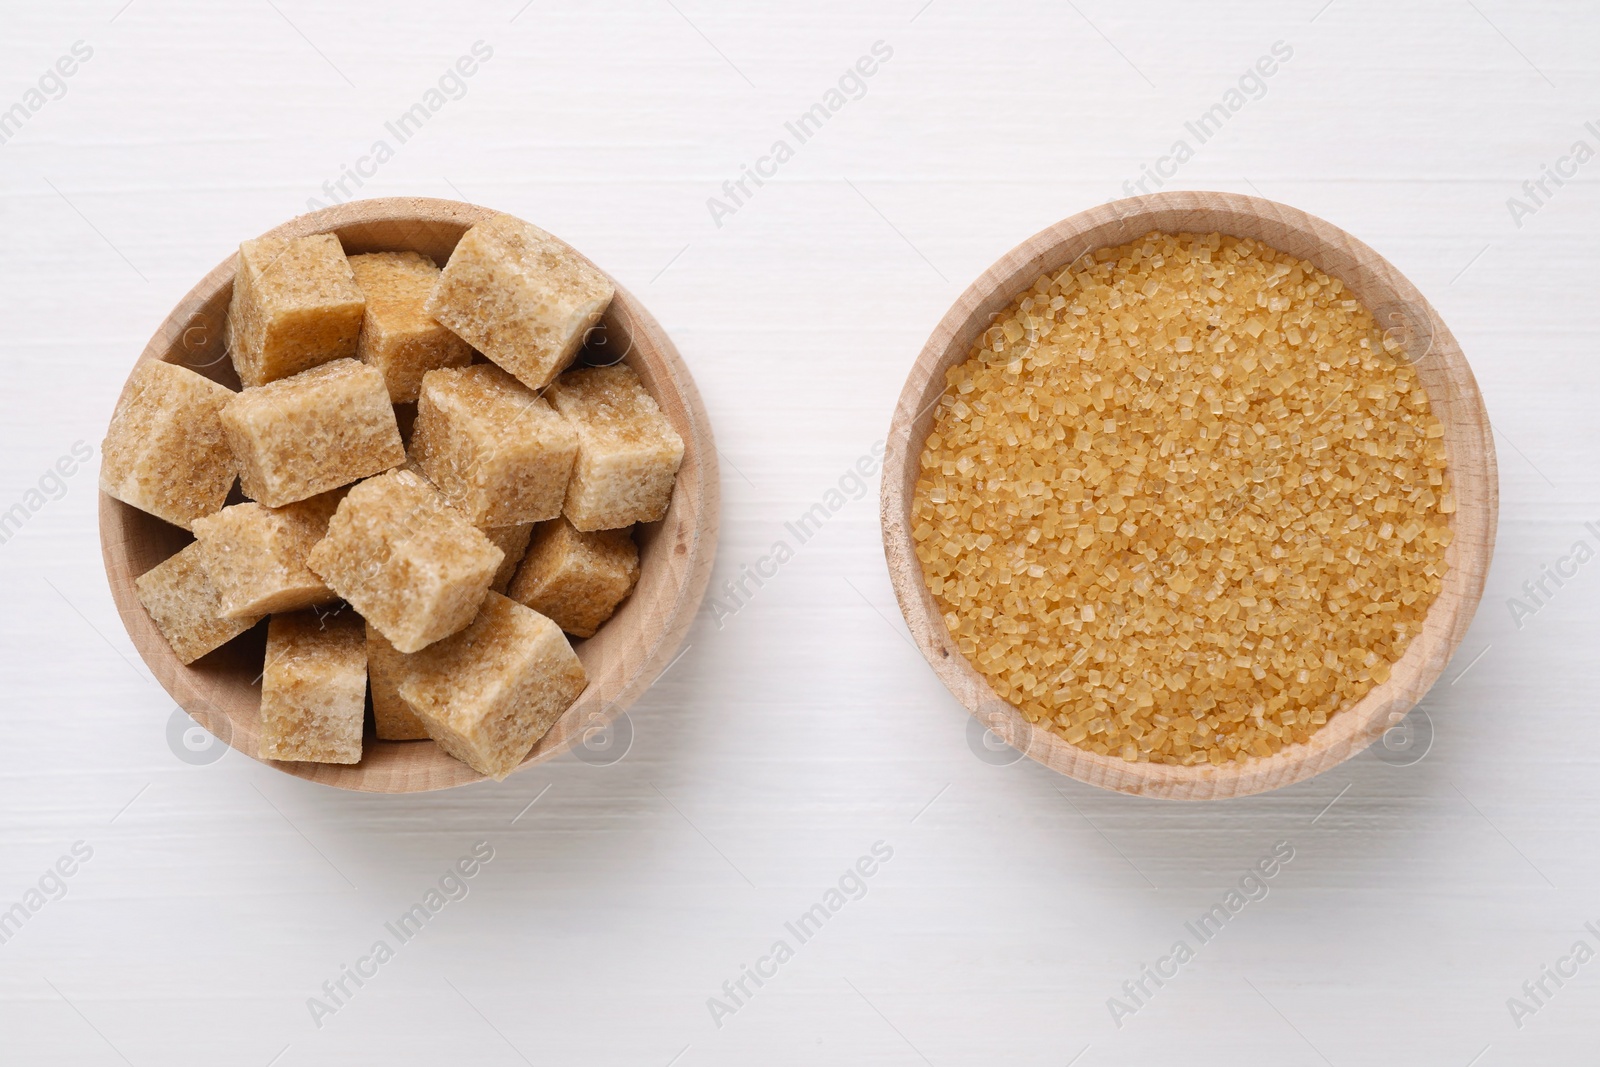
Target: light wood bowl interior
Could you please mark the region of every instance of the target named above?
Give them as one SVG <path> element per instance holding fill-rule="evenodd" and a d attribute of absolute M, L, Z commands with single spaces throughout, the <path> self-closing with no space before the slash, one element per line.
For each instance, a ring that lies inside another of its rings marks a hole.
<path fill-rule="evenodd" d="M 972 714 L 1010 744 L 1043 765 L 1092 785 L 1139 795 L 1188 800 L 1225 798 L 1263 792 L 1316 775 L 1363 750 L 1414 706 L 1440 676 L 1465 633 L 1481 596 L 1493 548 L 1498 504 L 1497 472 L 1491 429 L 1475 379 L 1455 339 L 1421 292 L 1379 254 L 1346 232 L 1305 212 L 1264 199 L 1214 192 L 1166 192 L 1111 203 L 1085 211 L 1036 234 L 1004 256 L 966 290 L 938 325 L 912 368 L 890 426 L 881 497 L 883 541 L 895 592 L 912 635 L 940 679 Z M 1403 330 L 1415 369 L 1444 428 L 1449 467 L 1458 502 L 1443 589 L 1389 679 L 1331 718 L 1306 743 L 1287 746 L 1272 756 L 1219 766 L 1136 763 L 1078 748 L 1050 730 L 1029 723 L 1012 704 L 998 696 L 951 640 L 915 555 L 909 521 L 920 456 L 949 367 L 966 360 L 982 330 L 1042 273 L 1052 273 L 1092 250 L 1130 242 L 1151 231 L 1224 234 L 1253 239 L 1308 261 L 1344 282 L 1386 328 Z"/>
<path fill-rule="evenodd" d="M 608 724 L 655 680 L 680 647 L 708 584 L 718 534 L 719 488 L 715 449 L 706 411 L 686 366 L 666 334 L 635 297 L 618 284 L 615 297 L 585 353 L 594 362 L 627 362 L 640 377 L 686 443 L 685 456 L 665 519 L 636 529 L 642 572 L 635 590 L 597 635 L 573 644 L 590 679 L 587 689 L 529 754 L 522 768 L 559 755 L 587 732 Z M 114 600 L 131 639 L 158 681 L 194 719 L 239 751 L 256 759 L 266 622 L 189 666 L 181 665 L 137 599 L 133 581 L 193 539 L 185 531 L 101 493 L 99 514 L 103 556 Z M 353 202 L 302 216 L 271 231 L 273 237 L 336 233 L 348 253 L 415 250 L 444 265 L 465 230 L 497 212 L 467 204 L 422 198 L 390 198 Z M 483 777 L 427 741 L 380 742 L 371 734 L 370 717 L 362 762 L 348 766 L 266 761 L 286 773 L 342 788 L 379 792 L 414 792 L 463 785 Z M 139 358 L 179 363 L 237 390 L 240 386 L 224 347 L 224 327 L 237 258 L 231 253 L 173 309 Z"/>

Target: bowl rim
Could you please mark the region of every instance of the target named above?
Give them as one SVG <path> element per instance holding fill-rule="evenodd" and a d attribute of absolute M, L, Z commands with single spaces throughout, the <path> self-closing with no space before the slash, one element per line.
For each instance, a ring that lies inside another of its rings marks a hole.
<path fill-rule="evenodd" d="M 1455 338 L 1423 294 L 1388 260 L 1344 230 L 1307 212 L 1265 198 L 1187 189 L 1120 199 L 1077 213 L 1036 233 L 1003 255 L 962 292 L 934 329 L 908 375 L 890 424 L 880 500 L 883 543 L 892 585 L 911 635 L 939 679 L 982 725 L 1024 754 L 1047 767 L 1089 784 L 1129 794 L 1180 800 L 1220 799 L 1264 792 L 1312 777 L 1357 754 L 1401 721 L 1440 676 L 1462 640 L 1481 598 L 1494 543 L 1498 504 L 1497 468 L 1491 426 L 1474 376 Z M 1427 343 L 1413 362 L 1442 424 L 1457 505 L 1444 585 L 1388 680 L 1333 716 L 1307 741 L 1243 762 L 1188 766 L 1131 762 L 1076 747 L 1043 726 L 1029 723 L 1015 706 L 997 695 L 951 641 L 916 558 L 909 519 L 919 459 L 947 368 L 967 358 L 980 329 L 1043 273 L 1052 273 L 1097 249 L 1132 242 L 1151 231 L 1211 233 L 1248 237 L 1308 261 L 1345 284 L 1377 316 Z"/>
<path fill-rule="evenodd" d="M 607 274 L 617 289 L 606 319 L 624 327 L 629 345 L 625 359 L 636 350 L 643 364 L 635 363 L 663 410 L 674 417 L 687 448 L 667 517 L 656 525 L 648 550 L 662 553 L 666 598 L 640 614 L 639 636 L 618 653 L 627 666 L 617 675 L 591 676 L 589 685 L 513 773 L 557 756 L 594 732 L 610 725 L 674 662 L 708 588 L 719 534 L 720 494 L 718 459 L 708 414 L 690 372 L 665 330 L 629 290 Z M 235 681 L 207 668 L 207 656 L 190 666 L 181 665 L 137 598 L 131 556 L 135 525 L 159 521 L 99 490 L 98 518 L 103 561 L 114 602 L 130 639 L 159 684 L 201 727 L 242 754 L 285 773 L 335 787 L 363 792 L 408 793 L 450 788 L 488 779 L 441 752 L 421 768 L 408 753 L 421 751 L 422 742 L 376 742 L 368 731 L 361 764 L 342 765 L 262 759 L 255 752 L 255 718 L 259 713 L 259 684 L 253 684 L 248 709 L 229 696 Z M 351 201 L 303 214 L 268 230 L 262 237 L 294 237 L 333 232 L 348 244 L 362 227 L 416 226 L 433 235 L 459 227 L 461 233 L 479 221 L 507 212 L 457 201 L 423 197 L 386 197 Z M 179 300 L 155 331 L 129 373 L 149 359 L 168 359 L 200 329 L 214 329 L 203 310 L 231 289 L 238 254 L 230 253 Z M 391 250 L 407 250 L 418 237 L 377 241 Z M 184 532 L 173 526 L 166 534 L 175 540 Z"/>

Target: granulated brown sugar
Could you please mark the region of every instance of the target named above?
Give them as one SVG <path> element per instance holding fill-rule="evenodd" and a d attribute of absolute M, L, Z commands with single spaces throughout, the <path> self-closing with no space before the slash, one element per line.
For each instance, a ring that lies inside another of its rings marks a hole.
<path fill-rule="evenodd" d="M 1103 249 L 1035 282 L 983 334 L 967 361 L 951 369 L 923 451 L 913 510 L 913 536 L 926 581 L 961 652 L 1024 716 L 1083 748 L 1133 761 L 1191 764 L 1264 757 L 1309 735 L 1389 676 L 1440 589 L 1454 508 L 1441 425 L 1397 336 L 1384 334 L 1337 278 L 1252 240 L 1216 235 L 1152 233 L 1121 248 Z"/>

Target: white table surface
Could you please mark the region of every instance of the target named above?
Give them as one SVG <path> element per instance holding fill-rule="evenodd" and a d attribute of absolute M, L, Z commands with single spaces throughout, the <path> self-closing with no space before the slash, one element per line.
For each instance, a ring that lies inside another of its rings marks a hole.
<path fill-rule="evenodd" d="M 1518 223 L 1506 202 L 1581 139 L 1600 149 L 1600 10 L 1573 2 L 993 3 L 953 0 L 765 5 L 656 0 L 586 4 L 144 0 L 32 5 L 6 0 L 0 34 L 0 111 L 82 40 L 94 54 L 0 149 L 0 354 L 0 506 L 40 504 L 0 550 L 0 910 L 24 899 L 74 846 L 93 855 L 0 948 L 0 1064 L 933 1064 L 1537 1064 L 1593 1062 L 1600 962 L 1589 961 L 1519 1021 L 1507 1004 L 1581 940 L 1600 950 L 1600 732 L 1595 712 L 1600 563 L 1589 563 L 1518 629 L 1507 602 L 1597 522 L 1596 160 Z M 493 56 L 359 191 L 464 198 L 528 217 L 573 242 L 643 298 L 679 344 L 706 398 L 724 460 L 719 585 L 757 558 L 882 436 L 912 357 L 958 291 L 1004 251 L 1048 223 L 1118 195 L 1279 40 L 1293 53 L 1168 186 L 1258 192 L 1333 220 L 1387 254 L 1435 303 L 1473 362 L 1498 433 L 1503 521 L 1487 595 L 1459 656 L 1424 706 L 1437 734 L 1425 759 L 1405 767 L 1370 752 L 1317 779 L 1251 799 L 1186 806 L 1103 793 L 1024 761 L 998 767 L 969 748 L 968 719 L 910 646 L 887 583 L 872 492 L 844 508 L 733 618 L 699 617 L 686 654 L 632 711 L 633 747 L 610 767 L 567 756 L 499 783 L 411 797 L 363 796 L 311 785 L 231 752 L 210 761 L 168 740 L 174 707 L 132 652 L 109 598 L 96 540 L 96 456 L 51 500 L 26 495 L 78 440 L 97 446 L 126 370 L 171 305 L 241 240 L 299 213 L 479 40 Z M 718 227 L 706 203 L 881 40 L 893 55 L 795 156 Z M 1160 956 L 1280 840 L 1295 858 L 1120 1027 L 1106 1003 Z M 893 857 L 804 945 L 784 929 L 881 840 Z M 494 858 L 406 944 L 385 931 L 481 841 Z M 735 1013 L 715 1020 L 707 1002 L 783 937 L 796 951 Z M 383 938 L 398 949 L 337 1011 L 314 1020 L 309 999 Z"/>

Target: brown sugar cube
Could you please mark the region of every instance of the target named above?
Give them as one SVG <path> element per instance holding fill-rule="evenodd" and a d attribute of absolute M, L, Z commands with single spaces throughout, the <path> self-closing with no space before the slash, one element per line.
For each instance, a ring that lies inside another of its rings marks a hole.
<path fill-rule="evenodd" d="M 472 357 L 472 347 L 426 312 L 425 305 L 441 273 L 431 258 L 414 252 L 386 252 L 353 256 L 348 259 L 357 284 L 365 297 L 365 314 L 357 350 L 358 358 L 381 371 L 394 404 L 416 402 L 423 375 L 431 369 L 468 365 Z"/>
<path fill-rule="evenodd" d="M 235 478 L 235 462 L 221 423 L 221 411 L 236 395 L 233 391 L 186 368 L 156 360 L 140 362 L 113 415 L 102 448 L 100 487 L 108 495 L 186 529 L 198 518 L 221 509 Z"/>
<path fill-rule="evenodd" d="M 299 238 L 262 238 L 241 244 L 227 323 L 228 343 L 235 369 L 243 386 L 259 386 L 356 353 L 366 303 L 337 237 L 329 233 Z"/>
<path fill-rule="evenodd" d="M 613 529 L 663 519 L 670 502 L 675 477 L 684 456 L 684 443 L 630 367 L 622 364 L 571 371 L 548 390 L 553 406 L 570 422 L 579 439 L 578 456 L 565 498 L 563 513 L 579 531 Z"/>
<path fill-rule="evenodd" d="M 496 780 L 506 777 L 586 687 L 585 670 L 559 627 L 549 619 L 498 594 L 489 593 L 477 618 L 464 630 L 405 660 L 399 691 L 443 751 Z"/>
<path fill-rule="evenodd" d="M 351 611 L 319 615 L 311 611 L 273 616 L 269 621 L 260 711 L 259 757 L 268 759 L 343 764 L 355 764 L 361 760 L 366 687 L 366 644 L 361 620 Z"/>
<path fill-rule="evenodd" d="M 198 544 L 192 543 L 138 578 L 135 583 L 138 598 L 181 662 L 189 664 L 254 626 L 260 617 L 228 618 L 221 614 L 221 600 L 202 563 Z"/>
<path fill-rule="evenodd" d="M 630 594 L 640 574 L 638 551 L 627 529 L 581 532 L 563 518 L 538 526 L 532 543 L 507 595 L 555 621 L 564 631 L 581 638 L 592 637 L 614 611 L 618 604 Z"/>
<path fill-rule="evenodd" d="M 251 502 L 234 505 L 194 522 L 194 530 L 206 570 L 221 599 L 223 616 L 233 618 L 299 610 L 337 599 L 324 582 L 305 565 L 305 558 L 323 535 L 343 493 L 340 489 L 275 509 Z"/>
<path fill-rule="evenodd" d="M 243 494 L 269 507 L 278 507 L 328 491 L 399 465 L 406 460 L 394 413 L 380 372 L 353 359 L 343 359 L 234 395 L 221 417 L 240 472 Z"/>
<path fill-rule="evenodd" d="M 403 469 L 368 479 L 350 490 L 330 521 L 327 533 L 307 557 L 307 565 L 363 616 L 399 651 L 412 654 L 470 624 L 502 561 L 504 553 L 454 509 L 423 478 Z"/>
<path fill-rule="evenodd" d="M 493 544 L 500 548 L 505 556 L 490 586 L 491 590 L 498 593 L 504 593 L 526 551 L 536 523 L 526 523 L 507 526 L 483 526 L 479 527 Z M 409 459 L 400 469 L 412 472 L 427 481 L 427 473 L 413 460 Z"/>
<path fill-rule="evenodd" d="M 578 447 L 578 436 L 547 402 L 499 368 L 489 364 L 431 371 L 424 377 L 411 451 L 421 469 L 445 497 L 479 527 L 507 526 L 548 520 L 560 514 Z"/>
<path fill-rule="evenodd" d="M 377 737 L 381 740 L 424 740 L 429 736 L 421 721 L 401 697 L 398 690 L 406 657 L 395 649 L 368 621 L 365 625 L 367 666 Z"/>
<path fill-rule="evenodd" d="M 504 214 L 474 225 L 458 243 L 429 300 L 426 311 L 531 389 L 542 389 L 574 360 L 588 330 L 601 318 L 615 293 L 612 283 L 568 245 L 535 226 Z"/>
<path fill-rule="evenodd" d="M 503 552 L 505 557 L 490 586 L 491 590 L 498 593 L 504 593 L 526 552 L 536 525 L 529 523 L 509 526 L 482 528 L 485 535 Z"/>

